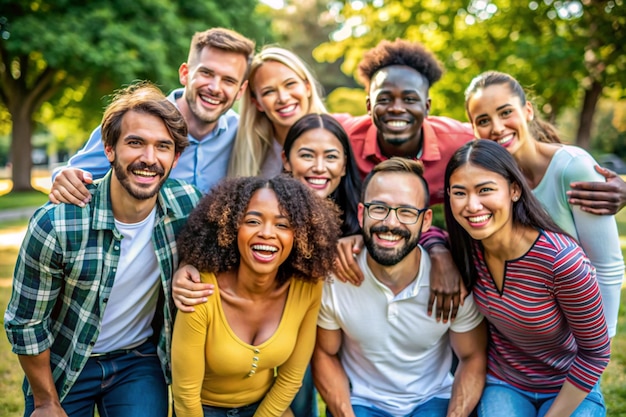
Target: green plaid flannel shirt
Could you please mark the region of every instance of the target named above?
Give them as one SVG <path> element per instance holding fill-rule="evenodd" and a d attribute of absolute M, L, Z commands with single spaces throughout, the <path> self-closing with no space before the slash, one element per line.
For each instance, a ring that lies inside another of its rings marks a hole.
<path fill-rule="evenodd" d="M 13 291 L 5 315 L 5 328 L 14 353 L 21 355 L 37 355 L 50 348 L 52 373 L 61 402 L 75 382 L 88 359 L 98 336 L 104 311 L 113 283 L 119 258 L 121 235 L 116 229 L 109 195 L 111 175 L 110 171 L 103 179 L 88 187 L 92 195 L 92 201 L 84 208 L 68 204 L 53 205 L 49 203 L 38 209 L 31 219 L 19 253 L 13 279 Z M 161 281 L 164 298 L 163 309 L 163 325 L 159 336 L 158 353 L 166 379 L 170 382 L 170 348 L 175 309 L 171 295 L 171 278 L 179 260 L 175 239 L 178 232 L 201 197 L 201 193 L 193 186 L 177 180 L 169 179 L 163 185 L 158 196 L 156 217 L 152 240 L 161 272 Z"/>

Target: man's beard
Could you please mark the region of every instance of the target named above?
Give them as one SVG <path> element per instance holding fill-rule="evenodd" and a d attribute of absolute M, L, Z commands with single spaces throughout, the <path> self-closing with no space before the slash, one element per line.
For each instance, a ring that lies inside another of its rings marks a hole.
<path fill-rule="evenodd" d="M 397 264 L 402 260 L 417 247 L 421 234 L 421 228 L 417 235 L 411 238 L 411 233 L 405 229 L 397 228 L 391 229 L 386 226 L 375 226 L 363 231 L 364 242 L 369 254 L 376 263 L 385 266 L 392 266 Z M 404 245 L 398 248 L 384 248 L 374 243 L 373 235 L 377 233 L 391 233 L 405 239 Z"/>
<path fill-rule="evenodd" d="M 383 141 L 393 146 L 398 147 L 410 141 L 411 140 L 411 136 L 399 137 L 392 137 L 390 138 L 386 136 L 383 136 Z"/>
<path fill-rule="evenodd" d="M 155 196 L 160 190 L 168 175 L 165 175 L 165 170 L 157 164 L 154 164 L 150 166 L 142 162 L 139 162 L 129 165 L 126 170 L 120 165 L 116 156 L 112 164 L 115 175 L 119 182 L 132 197 L 138 200 L 146 200 Z M 139 185 L 137 186 L 133 186 L 130 181 L 128 173 L 137 170 L 154 172 L 162 177 L 158 184 L 147 186 L 150 188 L 143 188 Z"/>
<path fill-rule="evenodd" d="M 206 124 L 211 124 L 217 122 L 221 116 L 225 113 L 231 108 L 233 103 L 224 107 L 219 113 L 211 112 L 202 108 L 194 99 L 202 100 L 201 99 L 198 93 L 197 96 L 193 96 L 193 92 L 185 90 L 184 97 L 187 102 L 189 109 L 195 118 Z"/>

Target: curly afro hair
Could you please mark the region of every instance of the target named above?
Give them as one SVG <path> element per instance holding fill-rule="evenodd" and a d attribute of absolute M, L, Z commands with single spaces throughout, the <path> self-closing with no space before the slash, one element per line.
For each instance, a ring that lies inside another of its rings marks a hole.
<path fill-rule="evenodd" d="M 367 90 L 369 90 L 370 81 L 376 72 L 388 66 L 397 65 L 408 66 L 424 76 L 431 86 L 440 79 L 443 73 L 443 68 L 432 52 L 428 51 L 421 43 L 411 42 L 399 38 L 394 41 L 382 40 L 377 46 L 365 53 L 362 60 L 358 66 L 358 78 L 365 85 Z"/>
<path fill-rule="evenodd" d="M 329 200 L 318 197 L 297 180 L 283 175 L 268 180 L 257 177 L 246 177 L 228 178 L 219 182 L 208 195 L 204 196 L 190 215 L 186 225 L 178 236 L 177 244 L 181 262 L 193 265 L 201 271 L 217 273 L 231 270 L 239 267 L 240 257 L 237 242 L 238 230 L 251 197 L 258 189 L 267 188 L 273 190 L 276 195 L 280 208 L 289 221 L 294 233 L 294 246 L 289 256 L 279 268 L 276 279 L 279 286 L 293 278 L 309 281 L 315 281 L 330 274 L 336 253 L 336 244 L 340 234 L 340 220 L 338 208 Z"/>

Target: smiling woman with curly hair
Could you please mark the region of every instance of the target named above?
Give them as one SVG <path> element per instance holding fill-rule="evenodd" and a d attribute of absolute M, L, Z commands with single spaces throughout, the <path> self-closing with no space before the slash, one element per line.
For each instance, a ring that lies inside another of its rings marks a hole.
<path fill-rule="evenodd" d="M 297 180 L 283 176 L 267 180 L 255 177 L 242 177 L 223 180 L 199 204 L 190 216 L 186 227 L 178 237 L 178 247 L 182 262 L 195 265 L 201 272 L 201 282 L 215 284 L 215 294 L 189 314 L 177 314 L 172 345 L 172 362 L 174 403 L 177 416 L 227 416 L 235 409 L 240 417 L 290 415 L 289 405 L 300 385 L 313 349 L 321 291 L 319 280 L 331 272 L 337 238 L 340 234 L 340 222 L 337 208 L 326 199 L 319 198 Z"/>

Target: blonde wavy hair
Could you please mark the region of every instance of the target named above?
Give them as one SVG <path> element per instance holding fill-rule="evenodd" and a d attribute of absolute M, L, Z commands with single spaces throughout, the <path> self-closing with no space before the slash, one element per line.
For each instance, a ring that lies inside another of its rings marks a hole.
<path fill-rule="evenodd" d="M 257 70 L 267 61 L 274 61 L 282 64 L 294 71 L 304 82 L 309 84 L 311 92 L 308 113 L 328 113 L 323 103 L 321 86 L 305 63 L 296 55 L 292 52 L 283 48 L 275 46 L 266 46 L 253 58 L 250 69 L 248 86 L 244 93 L 240 103 L 240 117 L 238 130 L 230 160 L 228 172 L 228 177 L 249 176 L 259 176 L 261 166 L 269 150 L 272 146 L 274 133 L 273 125 L 264 112 L 259 111 L 253 102 L 255 85 L 253 81 Z"/>

